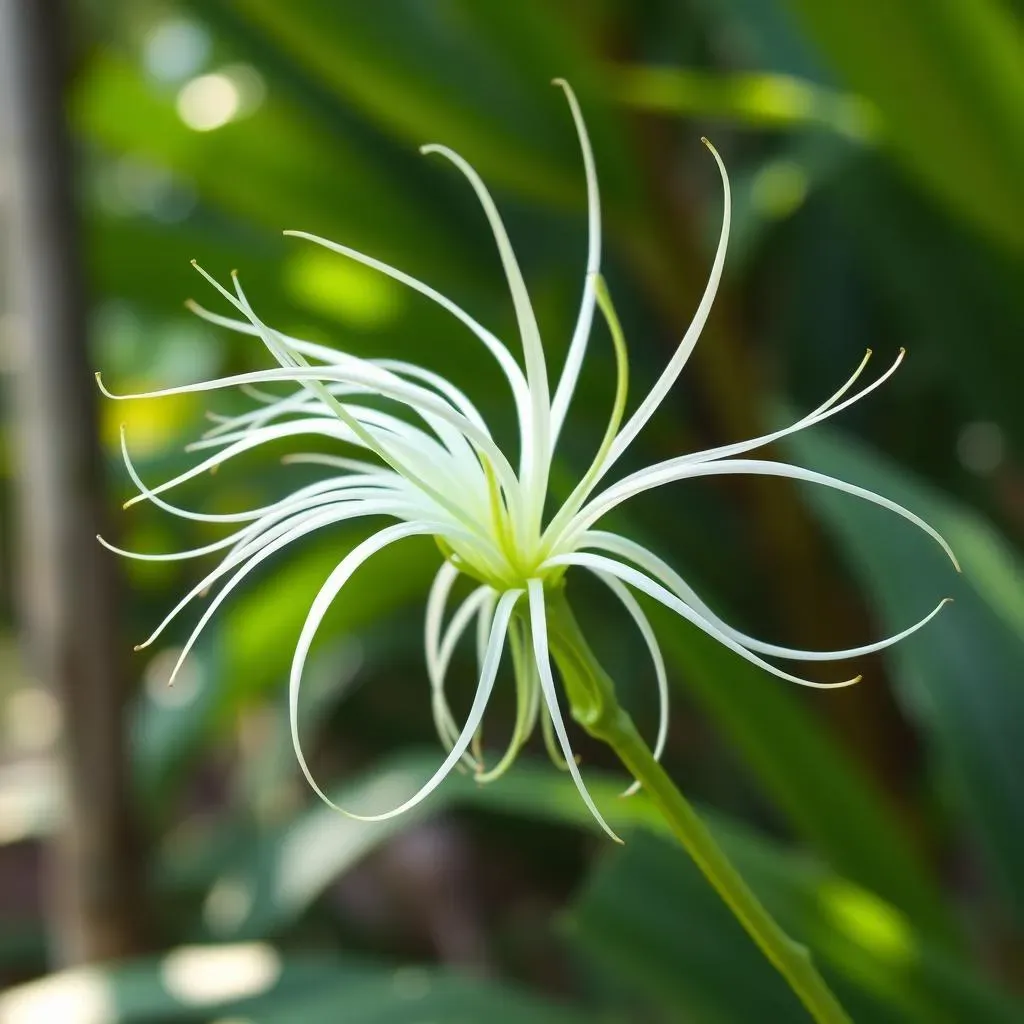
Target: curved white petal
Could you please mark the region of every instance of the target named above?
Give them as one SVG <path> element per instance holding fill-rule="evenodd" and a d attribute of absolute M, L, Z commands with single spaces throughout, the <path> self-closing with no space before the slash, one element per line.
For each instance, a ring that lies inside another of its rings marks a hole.
<path fill-rule="evenodd" d="M 378 391 L 385 397 L 402 402 L 416 411 L 426 410 L 449 422 L 463 433 L 470 442 L 490 460 L 513 506 L 519 499 L 519 486 L 518 479 L 504 455 L 490 437 L 481 431 L 439 397 L 420 387 L 403 383 L 391 384 L 361 370 L 349 370 L 336 367 L 296 367 L 256 371 L 144 393 L 118 395 L 107 390 L 98 374 L 97 379 L 100 388 L 107 397 L 118 400 L 165 397 L 174 395 L 219 390 L 242 385 L 286 381 L 293 382 L 310 381 L 350 383 L 360 384 Z"/>
<path fill-rule="evenodd" d="M 539 330 L 524 280 L 499 212 L 488 190 L 473 167 L 462 157 L 447 147 L 439 145 L 421 146 L 421 153 L 441 155 L 455 165 L 467 179 L 475 192 L 491 228 L 510 290 L 523 347 L 530 400 L 530 448 L 523 453 L 521 472 L 527 491 L 526 503 L 535 523 L 539 525 L 547 484 L 550 437 L 550 397 L 545 357 Z"/>
<path fill-rule="evenodd" d="M 703 140 L 718 165 L 723 187 L 723 220 L 717 248 L 708 282 L 693 319 L 671 360 L 647 396 L 622 428 L 611 448 L 603 468 L 604 473 L 621 456 L 666 397 L 685 365 L 697 342 L 707 320 L 722 276 L 731 223 L 731 191 L 725 166 L 715 148 L 707 140 Z"/>
<path fill-rule="evenodd" d="M 166 553 L 152 553 L 138 552 L 122 548 L 108 541 L 101 535 L 97 535 L 97 539 L 102 546 L 113 553 L 133 560 L 158 562 L 187 560 L 204 556 L 224 549 L 231 546 L 245 531 L 241 529 L 217 541 L 196 548 Z"/>
<path fill-rule="evenodd" d="M 368 266 L 397 280 L 430 299 L 453 315 L 469 328 L 494 356 L 511 387 L 519 421 L 522 446 L 528 444 L 531 409 L 530 389 L 519 365 L 507 348 L 494 334 L 485 328 L 452 301 L 436 290 L 401 271 L 351 248 L 303 231 L 286 231 L 285 234 L 312 242 Z"/>
<path fill-rule="evenodd" d="M 437 664 L 439 656 L 444 615 L 452 588 L 460 572 L 446 559 L 439 568 L 432 582 L 428 595 L 425 611 L 424 635 L 426 660 L 429 678 L 433 678 L 437 671 Z"/>
<path fill-rule="evenodd" d="M 445 694 L 445 684 L 448 670 L 457 645 L 471 623 L 494 592 L 488 586 L 481 586 L 472 592 L 456 610 L 446 630 L 439 648 L 435 673 L 431 678 L 431 704 L 436 726 L 442 742 L 450 749 L 458 738 L 459 732 Z M 468 758 L 476 769 L 480 763 L 474 758 Z"/>
<path fill-rule="evenodd" d="M 607 552 L 627 559 L 638 566 L 713 624 L 746 648 L 761 654 L 796 661 L 839 661 L 867 655 L 886 649 L 905 639 L 929 623 L 951 599 L 946 597 L 924 617 L 900 632 L 872 643 L 849 649 L 821 651 L 803 650 L 763 642 L 731 626 L 712 611 L 681 576 L 664 561 L 648 549 L 624 537 L 601 531 L 590 531 L 581 538 L 579 547 Z"/>
<path fill-rule="evenodd" d="M 867 360 L 862 361 L 855 374 L 828 400 L 812 412 L 791 425 L 751 439 L 680 457 L 692 463 L 699 463 L 726 458 L 751 451 L 818 424 L 840 413 L 865 397 L 887 381 L 900 365 L 905 355 L 905 350 L 901 348 L 898 356 L 891 366 L 878 378 L 844 401 L 837 402 L 859 375 Z"/>
<path fill-rule="evenodd" d="M 220 606 L 242 581 L 261 563 L 277 551 L 292 543 L 303 535 L 351 516 L 342 516 L 339 511 L 338 518 L 332 518 L 328 515 L 307 521 L 288 535 L 283 536 L 257 550 L 224 585 L 212 600 L 189 636 L 176 661 L 169 679 L 169 683 L 175 679 L 181 667 L 197 640 Z M 184 599 L 165 622 L 169 620 L 184 604 Z M 374 514 L 365 510 L 362 514 Z M 157 635 L 162 625 L 153 636 Z M 399 524 L 405 526 L 411 524 Z"/>
<path fill-rule="evenodd" d="M 447 777 L 465 753 L 483 717 L 494 683 L 512 610 L 522 591 L 511 591 L 504 593 L 498 603 L 489 640 L 486 662 L 467 721 L 456 743 L 440 767 L 416 794 L 392 810 L 378 814 L 359 814 L 340 807 L 327 796 L 315 781 L 305 759 L 298 736 L 297 713 L 300 678 L 310 645 L 326 610 L 355 568 L 375 551 L 401 537 L 397 532 L 384 539 L 383 532 L 370 540 L 375 541 L 349 568 L 342 563 L 335 571 L 315 600 L 302 632 L 293 662 L 290 687 L 290 716 L 295 753 L 306 779 L 317 794 L 327 805 L 349 817 L 364 821 L 382 821 L 398 816 L 419 804 Z"/>
<path fill-rule="evenodd" d="M 460 504 L 449 499 L 447 486 L 435 477 L 439 472 L 444 475 L 445 460 L 427 457 L 425 462 L 398 451 L 392 440 L 366 428 L 358 415 L 334 398 L 322 380 L 316 378 L 296 377 L 311 393 L 320 397 L 329 410 L 384 461 L 398 471 L 411 483 L 427 494 L 456 520 L 480 532 L 480 525 L 474 516 L 468 515 Z M 307 360 L 288 346 L 281 335 L 277 334 L 258 317 L 247 300 L 236 273 L 232 272 L 237 301 L 233 300 L 223 288 L 217 287 L 258 329 L 267 347 L 284 367 L 309 368 Z M 346 373 L 367 373 L 377 381 L 375 388 L 378 393 L 385 394 L 385 383 L 392 388 L 406 386 L 389 372 L 359 364 L 353 360 L 345 360 Z M 417 406 L 406 398 L 405 402 L 419 414 L 442 437 L 450 437 L 453 424 L 449 422 L 450 417 L 439 416 L 428 406 Z M 413 385 L 418 391 L 438 402 L 437 395 Z M 475 465 L 462 467 L 463 472 L 475 473 Z M 453 410 L 444 402 L 439 402 L 450 414 Z M 428 465 L 433 473 L 422 472 Z"/>
<path fill-rule="evenodd" d="M 348 407 L 352 418 L 384 445 L 399 461 L 415 465 L 421 477 L 442 493 L 459 493 L 463 511 L 472 510 L 472 519 L 486 521 L 486 479 L 477 462 L 473 459 L 471 466 L 461 465 L 438 443 L 418 429 L 379 410 Z M 253 447 L 285 437 L 302 435 L 323 436 L 349 444 L 362 445 L 362 441 L 348 425 L 334 416 L 321 414 L 259 427 L 252 427 L 191 443 L 186 450 L 192 452 L 223 448 L 242 440 Z M 432 504 L 441 504 L 435 495 L 422 487 L 417 487 Z M 406 484 L 410 489 L 416 485 L 415 479 Z"/>
<path fill-rule="evenodd" d="M 145 641 L 136 646 L 136 650 L 150 646 L 185 607 L 238 565 L 245 563 L 237 574 L 217 595 L 202 617 L 193 635 L 179 659 L 180 663 L 216 609 L 235 586 L 258 565 L 273 554 L 308 534 L 324 527 L 353 519 L 374 515 L 396 515 L 393 504 L 383 501 L 345 501 L 293 516 L 245 540 L 213 570 L 190 589 L 166 615 Z"/>
<path fill-rule="evenodd" d="M 550 446 L 553 451 L 574 393 L 584 358 L 592 326 L 596 299 L 596 281 L 600 270 L 601 238 L 600 198 L 593 153 L 585 123 L 575 93 L 564 79 L 556 79 L 553 83 L 563 90 L 567 98 L 577 134 L 584 165 L 587 192 L 588 248 L 584 286 L 579 313 L 560 378 L 552 401 Z"/>
<path fill-rule="evenodd" d="M 610 827 L 598 810 L 583 780 L 575 759 L 558 703 L 558 698 L 551 668 L 547 630 L 544 593 L 541 581 L 533 579 L 528 582 L 529 610 L 534 653 L 542 691 L 550 718 L 560 745 L 568 770 L 584 802 L 599 825 L 615 842 L 623 842 Z"/>
<path fill-rule="evenodd" d="M 763 660 L 733 639 L 663 586 L 632 567 L 603 556 L 579 552 L 574 554 L 558 555 L 547 560 L 544 567 L 577 565 L 596 571 L 602 571 L 616 577 L 647 594 L 667 607 L 749 662 L 782 679 L 804 686 L 820 689 L 830 689 L 846 687 L 860 681 L 861 676 L 831 683 L 818 682 L 793 675 Z"/>
<path fill-rule="evenodd" d="M 476 780 L 483 785 L 501 777 L 511 766 L 534 729 L 539 712 L 540 690 L 535 661 L 528 650 L 520 624 L 514 618 L 509 625 L 509 643 L 515 667 L 516 699 L 516 714 L 511 737 L 505 752 L 491 769 L 477 771 Z"/>
<path fill-rule="evenodd" d="M 779 462 L 735 459 L 721 462 L 694 464 L 678 459 L 672 459 L 647 468 L 625 478 L 594 498 L 577 516 L 565 534 L 576 538 L 592 524 L 620 503 L 642 492 L 678 480 L 725 475 L 756 475 L 781 477 L 828 487 L 862 499 L 893 512 L 912 523 L 935 540 L 945 552 L 959 573 L 960 566 L 949 544 L 935 529 L 914 513 L 895 502 L 867 489 L 818 472 Z"/>
<path fill-rule="evenodd" d="M 274 334 L 280 336 L 290 348 L 304 356 L 318 360 L 327 365 L 340 363 L 361 364 L 393 372 L 398 375 L 424 381 L 449 400 L 452 405 L 482 430 L 487 431 L 486 423 L 468 396 L 449 381 L 433 371 L 405 361 L 396 359 L 361 359 L 327 346 L 306 341 L 275 330 Z M 191 311 L 207 321 L 235 332 L 255 337 L 261 337 L 260 329 L 249 321 L 226 317 L 212 312 L 193 301 L 186 304 Z M 262 404 L 276 405 L 284 401 L 279 396 L 269 395 L 249 386 L 244 386 L 249 394 Z"/>
<path fill-rule="evenodd" d="M 625 608 L 637 626 L 648 649 L 655 671 L 658 693 L 659 716 L 657 733 L 653 751 L 654 760 L 660 760 L 667 741 L 669 718 L 669 695 L 667 675 L 663 654 L 653 629 L 645 613 L 632 594 L 619 579 L 602 571 L 596 571 L 595 576 L 608 586 Z M 623 796 L 632 795 L 640 789 L 640 781 L 635 781 L 624 791 Z"/>
<path fill-rule="evenodd" d="M 125 502 L 126 508 L 145 500 L 180 518 L 203 522 L 223 524 L 255 521 L 271 514 L 291 508 L 301 507 L 306 501 L 329 492 L 339 494 L 351 488 L 377 485 L 383 495 L 393 494 L 396 498 L 403 498 L 413 505 L 414 501 L 403 480 L 390 469 L 380 470 L 368 476 L 353 476 L 324 480 L 308 485 L 271 504 L 237 513 L 212 514 L 195 512 L 169 503 L 159 496 L 159 492 L 183 482 L 181 477 L 174 478 L 155 489 L 148 487 L 141 478 L 128 453 L 125 432 L 121 430 L 121 450 L 124 463 L 131 479 L 141 493 Z M 218 463 L 211 465 L 208 460 L 199 472 L 214 468 Z M 195 470 L 184 479 L 199 475 Z"/>

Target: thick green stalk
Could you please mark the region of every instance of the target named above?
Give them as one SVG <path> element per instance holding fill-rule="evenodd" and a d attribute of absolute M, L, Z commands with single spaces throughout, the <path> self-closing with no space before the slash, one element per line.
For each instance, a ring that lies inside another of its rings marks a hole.
<path fill-rule="evenodd" d="M 782 975 L 818 1024 L 851 1024 L 851 1020 L 816 969 L 806 948 L 792 940 L 778 925 L 738 873 L 687 800 L 653 756 L 629 716 L 617 703 L 613 682 L 600 666 L 585 640 L 565 598 L 562 587 L 549 591 L 547 612 L 551 652 L 559 668 L 575 718 L 590 734 L 610 746 L 662 815 L 667 825 L 761 950 Z"/>

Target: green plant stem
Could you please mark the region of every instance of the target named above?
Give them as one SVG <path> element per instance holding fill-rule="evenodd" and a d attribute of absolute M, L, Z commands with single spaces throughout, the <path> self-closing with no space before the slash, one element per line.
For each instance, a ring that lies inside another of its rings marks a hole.
<path fill-rule="evenodd" d="M 591 735 L 609 745 L 646 793 L 670 829 L 763 953 L 782 975 L 818 1024 L 851 1024 L 851 1020 L 816 969 L 807 948 L 792 940 L 769 914 L 722 851 L 703 822 L 654 757 L 629 716 L 618 704 L 612 680 L 599 664 L 580 631 L 561 587 L 549 591 L 547 613 L 551 651 L 560 671 L 575 718 Z"/>

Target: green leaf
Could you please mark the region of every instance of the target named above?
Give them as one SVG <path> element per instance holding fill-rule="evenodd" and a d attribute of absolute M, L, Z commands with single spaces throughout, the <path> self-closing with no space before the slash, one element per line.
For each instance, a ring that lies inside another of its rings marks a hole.
<path fill-rule="evenodd" d="M 872 102 L 882 115 L 884 132 L 892 149 L 931 189 L 990 236 L 1020 251 L 1024 244 L 1024 124 L 1019 112 L 1024 108 L 1024 37 L 1010 7 L 1002 0 L 863 0 L 788 0 L 806 28 L 854 88 Z"/>
<path fill-rule="evenodd" d="M 243 945 L 182 947 L 157 958 L 132 961 L 113 967 L 86 967 L 52 974 L 38 981 L 8 989 L 0 995 L 0 1020 L 13 1022 L 63 1020 L 73 1011 L 77 1019 L 116 1024 L 158 1024 L 225 1019 L 229 1015 L 258 1024 L 331 1024 L 342 1019 L 357 1024 L 404 1024 L 410 1020 L 442 1020 L 447 1024 L 475 1024 L 484 1019 L 499 1024 L 580 1024 L 583 1017 L 495 983 L 478 981 L 435 970 L 409 966 L 389 968 L 331 956 L 283 955 L 268 945 L 257 943 Z"/>
<path fill-rule="evenodd" d="M 1024 768 L 1024 567 L 1017 555 L 983 518 L 913 478 L 909 473 L 857 443 L 819 431 L 797 434 L 788 445 L 801 463 L 875 490 L 915 511 L 944 535 L 964 566 L 959 579 L 934 543 L 907 523 L 868 504 L 823 488 L 808 488 L 809 499 L 839 543 L 840 549 L 877 610 L 883 630 L 895 632 L 920 617 L 943 596 L 954 596 L 954 603 L 929 628 L 893 648 L 888 655 L 898 696 L 923 731 L 951 800 L 977 837 L 995 881 L 1019 920 L 1024 921 Z"/>
<path fill-rule="evenodd" d="M 174 95 L 158 90 L 127 62 L 111 54 L 94 58 L 78 83 L 73 105 L 74 126 L 95 144 L 124 156 L 122 167 L 156 167 L 175 174 L 179 183 L 194 190 L 208 203 L 246 221 L 263 248 L 277 249 L 275 236 L 269 244 L 259 234 L 279 235 L 282 230 L 296 228 L 342 239 L 383 259 L 398 259 L 416 250 L 415 241 L 445 236 L 450 244 L 429 246 L 430 268 L 444 283 L 473 281 L 476 263 L 456 244 L 459 237 L 447 231 L 441 204 L 423 192 L 431 170 L 425 161 L 417 162 L 423 176 L 411 184 L 352 133 L 324 133 L 316 119 L 272 91 L 253 114 L 211 132 L 196 132 L 186 126 L 175 112 Z M 288 252 L 297 246 L 286 242 Z"/>
<path fill-rule="evenodd" d="M 483 787 L 466 775 L 453 773 L 429 800 L 396 819 L 362 823 L 344 816 L 318 803 L 247 849 L 242 860 L 216 880 L 210 892 L 229 890 L 244 895 L 238 902 L 248 908 L 245 913 L 223 922 L 215 913 L 216 901 L 207 900 L 207 925 L 219 938 L 259 937 L 278 932 L 302 915 L 332 880 L 394 834 L 452 804 L 477 804 L 509 813 L 589 828 L 595 823 L 568 778 L 521 760 L 502 780 Z M 398 805 L 415 792 L 434 772 L 442 756 L 438 753 L 411 753 L 384 761 L 354 780 L 324 789 L 338 805 L 361 813 L 377 813 Z M 588 773 L 588 784 L 602 806 L 610 808 L 611 822 L 661 828 L 660 820 L 644 798 L 618 799 L 624 783 L 607 777 L 592 780 Z"/>
<path fill-rule="evenodd" d="M 676 1019 L 692 1019 L 713 1024 L 760 1020 L 804 1024 L 806 1013 L 692 864 L 669 842 L 639 833 L 629 838 L 625 847 L 611 851 L 588 882 L 569 919 L 573 940 L 608 969 L 623 976 Z M 956 1024 L 962 1020 L 988 1024 L 1017 1021 L 1023 1009 L 914 931 L 904 915 L 871 893 L 736 826 L 717 823 L 717 838 L 772 914 L 789 934 L 806 945 L 853 1019 L 878 1024 Z"/>
<path fill-rule="evenodd" d="M 611 94 L 626 106 L 649 112 L 733 121 L 747 127 L 824 127 L 859 142 L 871 141 L 877 133 L 877 115 L 870 104 L 855 95 L 839 93 L 795 76 L 768 72 L 727 74 L 678 67 L 622 66 L 611 69 Z"/>
<path fill-rule="evenodd" d="M 588 770 L 587 784 L 613 828 L 637 830 L 628 838 L 625 863 L 614 856 L 590 884 L 577 917 L 581 944 L 604 958 L 607 954 L 626 978 L 648 970 L 664 974 L 658 979 L 645 978 L 669 1005 L 681 1006 L 692 998 L 735 1011 L 737 998 L 749 998 L 749 1006 L 787 1007 L 792 996 L 684 853 L 673 846 L 654 845 L 642 832 L 664 833 L 663 822 L 643 795 L 621 800 L 622 779 Z M 1010 1013 L 972 1016 L 967 1010 L 1003 1006 L 999 996 L 989 994 L 968 970 L 915 930 L 904 914 L 869 891 L 716 815 L 705 815 L 733 861 L 784 925 L 809 942 L 863 1005 L 913 1010 L 910 1017 L 863 1015 L 863 1020 L 928 1020 L 925 1010 L 945 1003 L 966 1008 L 955 1020 L 1011 1020 Z M 430 800 L 395 820 L 359 823 L 318 804 L 282 828 L 245 847 L 239 860 L 218 878 L 210 892 L 231 890 L 249 910 L 222 938 L 254 937 L 280 931 L 299 918 L 337 876 L 399 831 L 446 807 L 469 806 L 598 831 L 568 776 L 522 758 L 500 781 L 482 787 L 466 775 L 452 774 Z M 439 756 L 413 753 L 386 761 L 354 780 L 327 789 L 341 806 L 363 813 L 378 812 L 401 802 L 431 776 Z M 708 1019 L 728 1021 L 758 1018 L 729 1013 Z M 590 913 L 595 904 L 614 921 Z"/>
<path fill-rule="evenodd" d="M 419 145 L 437 141 L 464 152 L 483 174 L 533 196 L 564 203 L 580 192 L 572 150 L 572 135 L 565 130 L 564 112 L 551 89 L 546 111 L 484 44 L 471 18 L 452 4 L 442 11 L 406 0 L 390 4 L 336 4 L 318 0 L 298 0 L 287 8 L 271 0 L 228 0 L 229 9 L 243 15 L 321 82 L 388 131 Z M 437 74 L 442 61 L 445 74 Z"/>

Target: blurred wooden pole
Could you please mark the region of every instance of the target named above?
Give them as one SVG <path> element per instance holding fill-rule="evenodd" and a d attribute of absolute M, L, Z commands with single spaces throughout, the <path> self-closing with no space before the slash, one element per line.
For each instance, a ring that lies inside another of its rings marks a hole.
<path fill-rule="evenodd" d="M 64 119 L 66 13 L 60 0 L 0 0 L 0 105 L 6 106 L 9 258 L 14 330 L 15 489 L 19 493 L 20 617 L 31 671 L 58 697 L 64 719 L 59 754 L 66 810 L 50 851 L 46 885 L 53 959 L 59 965 L 120 956 L 137 951 L 141 929 L 140 866 L 134 841 L 126 762 L 124 719 L 125 680 L 117 635 L 113 562 L 96 542 L 103 502 L 102 463 L 97 437 L 95 390 L 85 343 L 86 310 L 73 186 L 71 149 Z"/>

